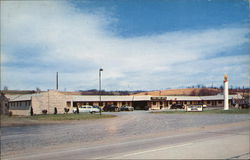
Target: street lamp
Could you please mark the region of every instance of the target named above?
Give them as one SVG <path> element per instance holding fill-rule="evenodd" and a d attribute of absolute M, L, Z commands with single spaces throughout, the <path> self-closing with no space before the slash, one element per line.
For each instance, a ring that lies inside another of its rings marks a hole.
<path fill-rule="evenodd" d="M 100 103 L 99 101 L 100 112 L 100 116 L 102 111 L 101 104 L 101 73 L 103 70 L 101 67 L 99 70 L 99 97 Z"/>

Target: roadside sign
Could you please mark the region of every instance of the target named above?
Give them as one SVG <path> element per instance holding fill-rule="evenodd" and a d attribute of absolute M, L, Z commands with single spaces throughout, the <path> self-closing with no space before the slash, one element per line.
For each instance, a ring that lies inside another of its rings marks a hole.
<path fill-rule="evenodd" d="M 187 106 L 187 110 L 185 111 L 200 111 L 198 112 L 203 111 L 203 106 L 201 105 L 189 105 L 191 106 Z"/>

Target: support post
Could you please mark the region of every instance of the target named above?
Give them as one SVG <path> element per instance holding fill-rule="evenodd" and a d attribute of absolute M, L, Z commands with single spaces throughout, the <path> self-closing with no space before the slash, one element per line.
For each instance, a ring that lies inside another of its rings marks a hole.
<path fill-rule="evenodd" d="M 229 94 L 228 87 L 228 77 L 226 73 L 224 76 L 224 110 L 229 110 L 228 95 Z"/>

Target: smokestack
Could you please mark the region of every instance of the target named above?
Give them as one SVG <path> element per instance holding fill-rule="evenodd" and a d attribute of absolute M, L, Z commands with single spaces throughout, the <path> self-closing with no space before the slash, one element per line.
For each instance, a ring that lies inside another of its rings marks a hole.
<path fill-rule="evenodd" d="M 228 76 L 226 73 L 224 76 L 224 110 L 229 110 L 228 97 Z"/>
<path fill-rule="evenodd" d="M 58 90 L 58 72 L 56 72 L 56 90 Z"/>

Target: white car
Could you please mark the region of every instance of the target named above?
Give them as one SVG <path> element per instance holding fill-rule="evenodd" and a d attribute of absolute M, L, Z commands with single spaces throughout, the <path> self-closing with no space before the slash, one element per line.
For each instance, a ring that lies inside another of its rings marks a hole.
<path fill-rule="evenodd" d="M 100 112 L 100 109 L 99 108 L 88 105 L 83 105 L 85 106 L 80 106 L 79 109 L 79 113 L 85 113 L 83 112 L 87 113 L 91 113 L 92 114 L 93 113 Z M 73 111 L 73 113 L 77 113 L 77 108 L 74 108 Z"/>

